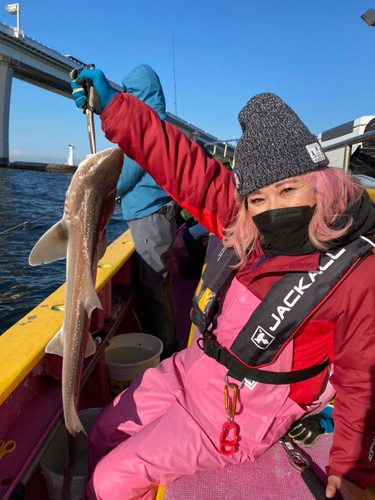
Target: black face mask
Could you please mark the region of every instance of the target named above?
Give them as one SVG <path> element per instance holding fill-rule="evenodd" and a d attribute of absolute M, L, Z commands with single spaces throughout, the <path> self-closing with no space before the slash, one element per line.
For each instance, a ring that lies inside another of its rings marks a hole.
<path fill-rule="evenodd" d="M 308 234 L 309 224 L 315 212 L 315 207 L 305 206 L 299 207 L 291 207 L 266 211 L 254 216 L 253 220 L 261 235 L 264 237 L 265 241 L 262 245 L 267 254 L 291 254 L 291 251 L 295 250 L 301 247 L 309 241 Z M 310 251 L 314 250 L 311 247 Z"/>

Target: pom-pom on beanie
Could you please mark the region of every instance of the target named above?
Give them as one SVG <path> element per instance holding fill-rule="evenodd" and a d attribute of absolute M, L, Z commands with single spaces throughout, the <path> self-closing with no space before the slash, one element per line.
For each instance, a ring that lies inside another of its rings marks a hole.
<path fill-rule="evenodd" d="M 256 190 L 289 177 L 311 171 L 328 165 L 329 161 L 322 150 L 317 138 L 311 133 L 295 113 L 276 95 L 269 93 L 263 93 L 253 97 L 239 113 L 239 120 L 243 134 L 235 149 L 235 164 L 232 173 L 232 179 L 240 196 L 245 196 Z"/>

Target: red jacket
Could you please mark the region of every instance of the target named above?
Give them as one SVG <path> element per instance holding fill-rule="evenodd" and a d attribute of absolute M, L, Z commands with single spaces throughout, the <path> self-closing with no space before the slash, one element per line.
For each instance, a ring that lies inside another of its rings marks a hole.
<path fill-rule="evenodd" d="M 329 378 L 337 393 L 333 415 L 335 427 L 330 455 L 328 473 L 345 477 L 362 487 L 375 484 L 375 345 L 375 326 L 374 322 L 375 300 L 375 256 L 371 255 L 347 278 L 311 318 L 310 322 L 295 336 L 293 370 L 320 363 L 328 356 L 334 365 L 334 374 Z M 160 120 L 156 112 L 130 94 L 118 94 L 111 102 L 101 116 L 103 130 L 108 140 L 119 145 L 125 154 L 142 166 L 179 204 L 187 209 L 202 225 L 221 237 L 223 228 L 228 225 L 235 214 L 234 190 L 228 170 L 217 161 L 206 158 L 201 148 L 173 126 Z M 267 260 L 252 271 L 250 263 L 245 270 L 237 273 L 237 279 L 259 298 L 263 299 L 271 286 L 287 272 L 317 270 L 319 254 L 293 257 L 280 256 Z M 311 402 L 321 385 L 323 375 L 319 375 L 313 379 L 295 386 L 290 396 L 301 405 Z"/>

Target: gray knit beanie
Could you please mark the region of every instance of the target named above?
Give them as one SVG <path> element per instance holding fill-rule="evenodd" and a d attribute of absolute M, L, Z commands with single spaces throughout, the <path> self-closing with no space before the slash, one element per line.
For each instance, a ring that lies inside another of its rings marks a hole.
<path fill-rule="evenodd" d="M 236 147 L 234 168 L 232 172 L 232 179 L 239 195 L 245 196 L 253 191 L 274 183 L 286 178 L 327 166 L 329 162 L 323 151 L 317 139 L 307 128 L 293 111 L 276 95 L 269 93 L 264 93 L 254 96 L 239 113 L 239 120 L 243 134 Z"/>

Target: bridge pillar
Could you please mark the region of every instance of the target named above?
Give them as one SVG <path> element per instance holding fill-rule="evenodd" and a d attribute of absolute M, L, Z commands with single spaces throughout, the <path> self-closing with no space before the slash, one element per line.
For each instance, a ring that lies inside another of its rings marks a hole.
<path fill-rule="evenodd" d="M 13 73 L 13 65 L 14 61 L 8 57 L 0 54 L 0 165 L 7 165 L 9 162 L 9 120 L 11 89 Z"/>

